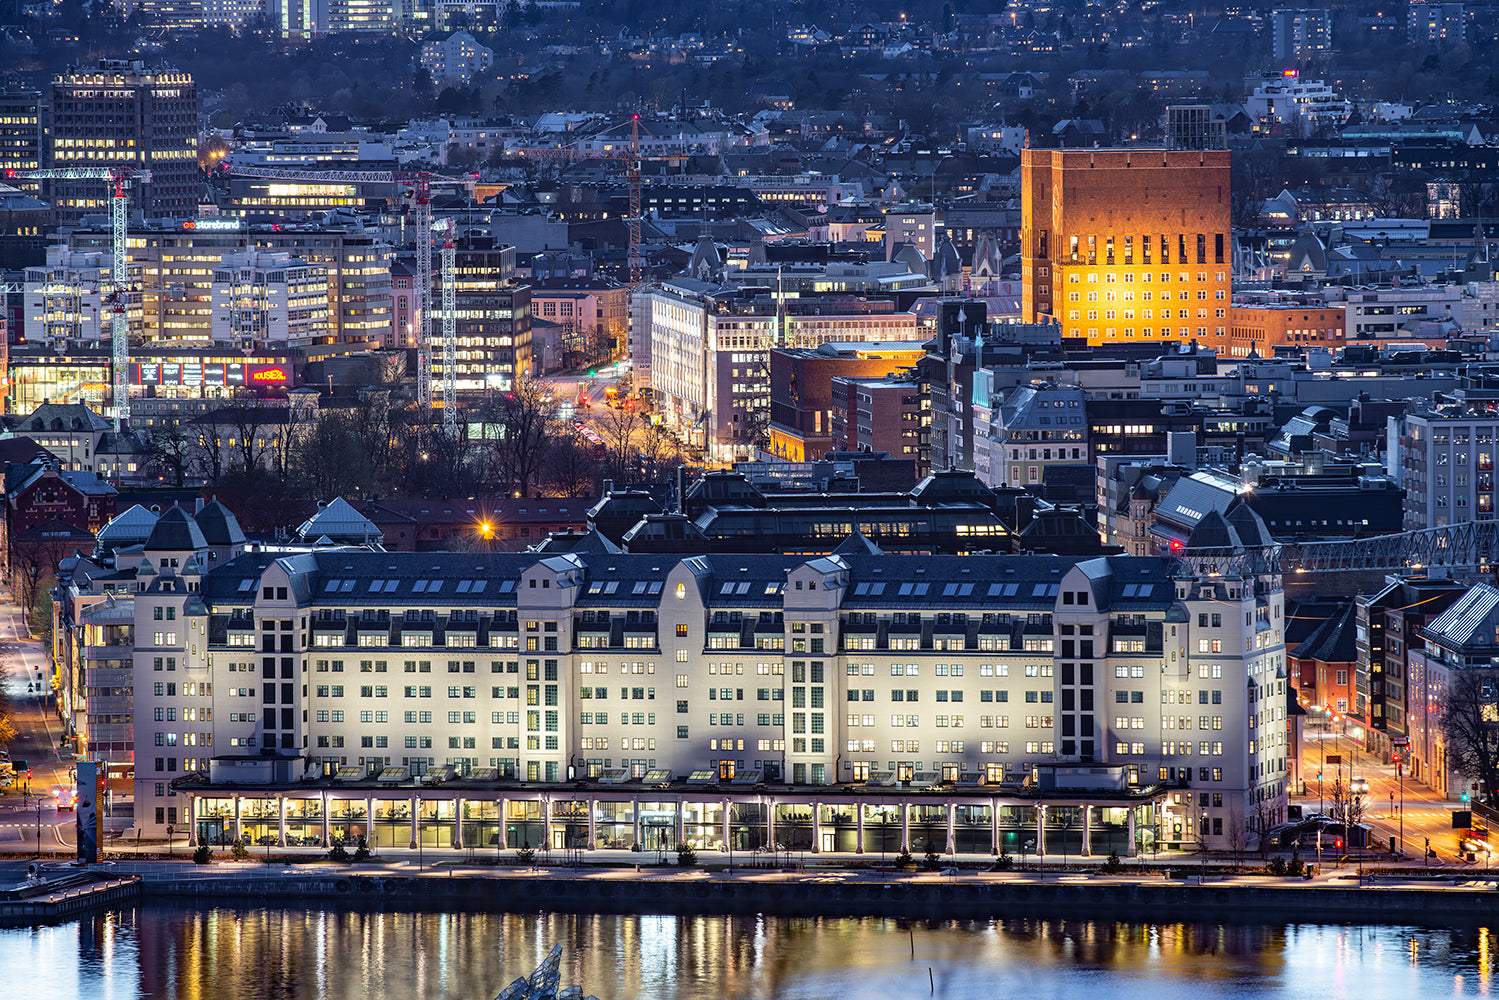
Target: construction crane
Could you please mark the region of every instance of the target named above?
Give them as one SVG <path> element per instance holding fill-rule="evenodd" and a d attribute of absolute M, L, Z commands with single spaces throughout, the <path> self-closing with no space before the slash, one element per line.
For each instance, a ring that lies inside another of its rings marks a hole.
<path fill-rule="evenodd" d="M 50 168 L 6 171 L 8 177 L 27 179 L 56 180 L 98 179 L 108 181 L 112 186 L 111 207 L 113 264 L 111 276 L 110 308 L 112 313 L 111 339 L 112 349 L 112 375 L 115 434 L 120 434 L 129 421 L 129 365 L 127 299 L 129 288 L 127 252 L 128 190 L 132 183 L 150 183 L 152 176 L 150 169 L 127 167 L 77 167 L 73 168 Z"/>
<path fill-rule="evenodd" d="M 631 119 L 631 140 L 628 150 L 592 151 L 571 147 L 515 148 L 507 152 L 529 159 L 574 161 L 592 159 L 608 160 L 625 163 L 629 191 L 628 248 L 627 261 L 631 288 L 639 284 L 643 277 L 644 263 L 641 240 L 643 189 L 641 166 L 643 159 L 665 162 L 684 162 L 690 158 L 685 154 L 661 154 L 643 158 L 640 153 L 639 136 L 639 116 L 636 112 Z"/>
<path fill-rule="evenodd" d="M 456 248 L 454 236 L 456 227 L 451 219 L 444 219 L 432 227 L 433 231 L 442 233 L 443 239 L 441 266 L 441 278 L 443 353 L 443 413 L 444 429 L 450 443 L 458 441 L 456 392 Z"/>
<path fill-rule="evenodd" d="M 225 165 L 225 170 L 232 174 L 245 177 L 313 182 L 338 183 L 393 184 L 397 195 L 408 195 L 413 201 L 413 229 L 416 234 L 417 274 L 414 283 L 417 336 L 417 368 L 418 406 L 428 412 L 433 406 L 431 381 L 432 343 L 431 331 L 432 237 L 431 174 L 425 171 L 298 170 L 284 167 L 277 168 Z"/>

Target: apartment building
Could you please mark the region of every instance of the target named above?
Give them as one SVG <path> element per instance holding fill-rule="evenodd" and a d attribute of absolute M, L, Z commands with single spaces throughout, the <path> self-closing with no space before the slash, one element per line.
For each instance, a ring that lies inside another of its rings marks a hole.
<path fill-rule="evenodd" d="M 301 777 L 389 774 L 483 779 L 488 791 L 462 794 L 496 803 L 518 786 L 676 774 L 814 788 L 972 782 L 1015 789 L 1051 765 L 1117 768 L 1124 789 L 1169 788 L 1150 822 L 1152 842 L 1228 846 L 1240 827 L 1266 828 L 1284 817 L 1287 734 L 1281 592 L 1276 579 L 1185 578 L 1170 560 L 1118 556 L 1082 560 L 1050 556 L 903 556 L 851 546 L 830 556 L 618 554 L 592 548 L 550 553 L 405 553 L 344 549 L 244 552 L 219 517 L 207 532 L 186 510 L 163 514 L 140 547 L 119 548 L 113 568 L 79 559 L 60 601 L 76 604 L 88 690 L 116 700 L 78 705 L 81 749 L 135 761 L 137 826 L 151 836 L 189 820 L 189 792 L 239 768 L 277 770 L 266 782 L 291 791 Z"/>
<path fill-rule="evenodd" d="M 1226 339 L 1231 259 L 1229 153 L 1222 150 L 1137 149 L 1030 149 L 1022 152 L 1022 316 L 1029 323 L 1051 318 L 1061 321 L 1064 337 L 1078 337 L 1094 344 L 1116 341 L 1195 341 L 1217 347 Z"/>

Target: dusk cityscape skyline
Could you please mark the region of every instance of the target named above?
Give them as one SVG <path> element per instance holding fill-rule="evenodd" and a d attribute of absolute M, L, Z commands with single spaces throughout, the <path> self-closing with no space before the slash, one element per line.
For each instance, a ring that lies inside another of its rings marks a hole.
<path fill-rule="evenodd" d="M 1085 962 L 1117 978 L 1140 941 L 1106 920 L 1206 919 L 1240 905 L 1284 965 L 1252 969 L 1236 937 L 1216 967 L 1196 936 L 1142 924 L 1187 964 L 1147 962 L 1159 983 L 1224 974 L 1243 997 L 1326 955 L 1320 933 L 1279 935 L 1295 920 L 1480 921 L 1442 951 L 1494 964 L 1480 903 L 1499 803 L 1499 539 L 1493 461 L 1499 427 L 1499 3 L 1207 7 L 1159 2 L 799 2 L 695 8 L 649 0 L 152 0 L 0 7 L 0 921 L 79 920 L 48 949 L 165 938 L 129 975 L 139 996 L 205 992 L 196 939 L 242 925 L 236 969 L 288 961 L 287 996 L 326 988 L 327 967 L 288 959 L 321 933 L 404 977 L 384 954 L 405 910 L 354 920 L 362 894 L 425 894 L 441 910 L 577 912 L 583 1000 L 613 947 L 654 940 L 664 978 L 632 972 L 631 993 L 805 992 L 811 966 L 775 919 L 806 916 L 851 950 L 817 974 L 847 985 L 890 961 L 882 919 L 952 921 L 953 990 L 972 992 L 978 971 L 1104 934 Z M 513 1000 L 557 1000 L 561 987 L 540 926 L 494 916 Z M 491 970 L 446 923 L 411 918 L 413 953 Z M 1442 985 L 1448 972 L 1409 935 L 1408 967 L 1358 952 L 1361 975 Z M 728 947 L 739 963 L 689 984 L 675 965 Z M 1088 900 L 1096 929 L 1059 931 L 1043 922 Z M 717 912 L 761 921 L 752 946 L 709 919 Z M 602 914 L 669 913 L 678 924 L 617 923 Z M 312 924 L 277 909 L 307 898 Z"/>

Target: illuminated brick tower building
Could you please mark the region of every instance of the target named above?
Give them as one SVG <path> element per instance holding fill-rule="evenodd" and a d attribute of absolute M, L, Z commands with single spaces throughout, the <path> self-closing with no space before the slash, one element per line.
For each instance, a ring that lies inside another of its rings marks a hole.
<path fill-rule="evenodd" d="M 1022 155 L 1023 206 L 1022 237 L 1023 313 L 1028 323 L 1051 317 L 1061 322 L 1064 336 L 1100 343 L 1115 341 L 1195 341 L 1214 347 L 1226 339 L 1231 286 L 1230 163 L 1228 151 L 1141 149 L 1026 149 Z"/>

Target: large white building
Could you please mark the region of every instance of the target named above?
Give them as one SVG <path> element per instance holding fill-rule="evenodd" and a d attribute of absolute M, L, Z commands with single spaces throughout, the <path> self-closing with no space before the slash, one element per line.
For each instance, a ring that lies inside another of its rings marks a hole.
<path fill-rule="evenodd" d="M 211 336 L 214 342 L 252 349 L 284 349 L 328 342 L 330 338 L 327 266 L 316 265 L 286 253 L 252 251 L 224 256 L 213 270 Z"/>
<path fill-rule="evenodd" d="M 649 381 L 665 423 L 689 443 L 704 448 L 711 462 L 752 459 L 769 418 L 768 351 L 773 347 L 815 349 L 825 343 L 919 341 L 930 335 L 914 313 L 879 307 L 880 294 L 927 285 L 927 279 L 894 262 L 802 269 L 733 271 L 731 283 L 719 283 L 723 273 L 713 250 L 700 246 L 687 275 L 636 292 L 632 305 L 631 345 L 649 340 Z M 698 265 L 711 250 L 712 266 Z"/>
<path fill-rule="evenodd" d="M 1260 81 L 1245 103 L 1245 110 L 1255 124 L 1255 131 L 1266 132 L 1279 129 L 1291 135 L 1308 136 L 1328 128 L 1336 128 L 1346 123 L 1354 107 L 1322 80 L 1301 79 L 1295 70 L 1285 70 L 1282 75 Z"/>
<path fill-rule="evenodd" d="M 1276 578 L 1186 578 L 1172 561 L 1140 557 L 896 556 L 850 543 L 828 557 L 622 554 L 601 543 L 565 553 L 402 553 L 326 547 L 304 552 L 246 551 L 242 536 L 214 509 L 207 527 L 175 508 L 151 525 L 144 543 L 121 537 L 114 568 L 79 559 L 63 592 L 61 643 L 81 635 L 82 647 L 58 660 L 83 664 L 73 695 L 81 752 L 134 766 L 137 826 L 151 837 L 188 825 L 191 800 L 209 797 L 222 820 L 236 780 L 304 799 L 322 778 L 469 781 L 459 799 L 496 805 L 577 781 L 638 782 L 650 775 L 690 775 L 700 784 L 766 783 L 823 796 L 902 783 L 1021 795 L 1046 767 L 1115 768 L 1121 791 L 1158 789 L 1151 843 L 1229 847 L 1245 827 L 1262 830 L 1284 818 L 1288 747 L 1281 592 Z"/>

